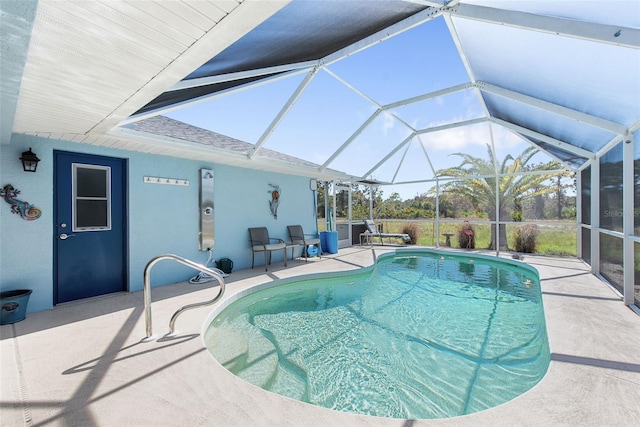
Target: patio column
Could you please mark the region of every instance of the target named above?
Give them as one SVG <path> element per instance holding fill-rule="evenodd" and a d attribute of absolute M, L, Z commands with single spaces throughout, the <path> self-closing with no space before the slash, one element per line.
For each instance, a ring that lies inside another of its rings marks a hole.
<path fill-rule="evenodd" d="M 600 164 L 599 159 L 595 158 L 591 164 L 591 204 L 590 208 L 591 212 L 591 270 L 592 274 L 600 274 L 600 218 Z"/>
<path fill-rule="evenodd" d="M 437 177 L 436 178 L 436 205 L 435 210 L 436 208 L 435 227 L 435 232 L 436 248 L 439 248 L 440 225 L 439 218 L 439 181 Z"/>
<path fill-rule="evenodd" d="M 499 184 L 499 176 L 496 172 L 496 183 L 495 187 L 496 195 L 496 213 L 495 217 L 496 223 L 496 243 L 495 241 L 496 247 L 496 256 L 500 255 L 500 207 Z"/>
<path fill-rule="evenodd" d="M 576 184 L 576 226 L 577 258 L 582 260 L 582 227 L 581 225 L 583 221 L 582 216 L 582 178 L 581 171 L 579 170 L 575 172 Z"/>
<path fill-rule="evenodd" d="M 623 227 L 623 279 L 624 301 L 625 305 L 634 305 L 634 241 L 632 237 L 634 234 L 634 145 L 636 142 L 632 134 L 627 134 L 623 141 Z"/>
<path fill-rule="evenodd" d="M 373 185 L 369 185 L 370 190 L 369 207 L 369 219 L 372 220 L 373 220 L 373 203 L 374 191 L 374 187 Z"/>

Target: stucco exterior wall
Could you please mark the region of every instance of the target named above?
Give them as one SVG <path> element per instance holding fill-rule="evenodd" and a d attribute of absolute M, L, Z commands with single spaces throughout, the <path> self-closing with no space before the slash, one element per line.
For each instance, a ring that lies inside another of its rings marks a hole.
<path fill-rule="evenodd" d="M 206 263 L 207 253 L 198 250 L 198 214 L 199 170 L 205 168 L 215 171 L 214 195 L 215 243 L 213 250 L 215 260 L 225 257 L 233 259 L 235 270 L 252 266 L 247 227 L 267 226 L 271 236 L 288 239 L 286 225 L 301 224 L 308 232 L 315 231 L 313 193 L 310 189 L 308 178 L 233 167 L 177 158 L 93 146 L 64 141 L 13 134 L 10 144 L 0 144 L 0 186 L 11 184 L 22 192 L 19 197 L 42 210 L 42 217 L 33 221 L 26 221 L 10 212 L 10 205 L 0 199 L 0 287 L 2 291 L 21 288 L 33 289 L 27 312 L 49 309 L 53 306 L 53 274 L 54 224 L 53 151 L 59 150 L 124 158 L 128 160 L 128 181 L 129 291 L 140 291 L 143 286 L 143 272 L 147 263 L 157 255 L 172 253 L 200 263 Z M 170 261 L 162 261 L 152 270 L 152 287 L 187 280 L 197 272 Z M 30 146 L 41 160 L 36 173 L 23 172 L 19 158 Z M 189 180 L 189 187 L 143 183 L 143 176 L 169 177 Z M 281 195 L 277 221 L 271 214 L 269 204 L 271 188 L 269 184 L 280 185 Z M 274 254 L 273 262 L 282 261 L 282 255 Z M 257 261 L 261 266 L 261 257 Z"/>

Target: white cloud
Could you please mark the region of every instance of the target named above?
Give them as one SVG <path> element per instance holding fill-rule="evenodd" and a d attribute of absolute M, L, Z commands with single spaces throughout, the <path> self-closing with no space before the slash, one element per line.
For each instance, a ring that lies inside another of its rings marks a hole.
<path fill-rule="evenodd" d="M 486 124 L 475 125 L 449 129 L 437 132 L 429 133 L 420 135 L 420 139 L 428 150 L 437 150 L 451 152 L 460 151 L 471 146 L 486 146 L 486 143 L 490 142 L 490 135 Z"/>
<path fill-rule="evenodd" d="M 385 112 L 383 113 L 382 132 L 384 136 L 388 135 L 390 131 L 394 128 L 396 120 L 394 117 Z"/>
<path fill-rule="evenodd" d="M 424 134 L 420 135 L 420 139 L 428 150 L 435 150 L 451 152 L 461 151 L 475 147 L 481 147 L 484 152 L 487 143 L 491 143 L 491 135 L 488 122 L 479 124 L 449 129 L 437 132 Z M 522 144 L 523 140 L 512 132 L 501 126 L 492 125 L 493 139 L 496 149 L 507 150 Z"/>
<path fill-rule="evenodd" d="M 523 144 L 524 140 L 518 136 L 514 133 L 507 129 L 502 126 L 496 125 L 492 126 L 493 133 L 496 149 L 504 149 L 508 150 L 519 145 Z"/>

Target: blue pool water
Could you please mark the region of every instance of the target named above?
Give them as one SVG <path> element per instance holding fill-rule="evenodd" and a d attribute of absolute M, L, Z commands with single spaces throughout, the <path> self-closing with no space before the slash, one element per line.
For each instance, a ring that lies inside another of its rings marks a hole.
<path fill-rule="evenodd" d="M 550 358 L 538 277 L 536 270 L 502 261 L 439 253 L 407 251 L 380 257 L 373 268 L 356 274 L 308 279 L 257 291 L 234 302 L 217 315 L 204 334 L 209 352 L 225 367 L 239 377 L 264 389 L 302 401 L 337 410 L 384 417 L 422 419 L 450 417 L 481 411 L 513 399 L 538 383 L 547 371 Z"/>

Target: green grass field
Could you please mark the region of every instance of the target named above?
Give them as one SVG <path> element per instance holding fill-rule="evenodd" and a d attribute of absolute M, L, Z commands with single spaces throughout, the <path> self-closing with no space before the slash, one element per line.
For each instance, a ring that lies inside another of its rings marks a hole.
<path fill-rule="evenodd" d="M 537 253 L 546 255 L 565 256 L 577 256 L 577 238 L 575 225 L 556 224 L 550 221 L 538 223 Z M 435 246 L 436 242 L 435 233 L 435 224 L 431 222 L 415 222 L 418 226 L 418 240 L 417 244 L 427 246 Z M 489 247 L 491 236 L 491 229 L 489 224 L 473 224 L 476 240 L 476 249 L 483 249 Z M 445 222 L 440 224 L 440 234 L 439 239 L 441 247 L 445 245 L 445 233 L 451 234 L 451 246 L 455 248 L 459 247 L 457 239 L 457 231 L 462 223 Z M 398 221 L 382 221 L 385 232 L 394 233 L 400 233 L 406 222 Z M 515 248 L 515 237 L 518 225 L 507 224 L 507 241 L 510 249 Z"/>

